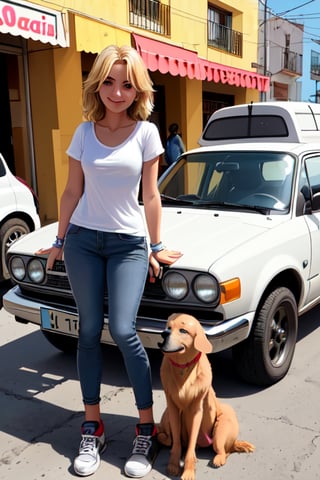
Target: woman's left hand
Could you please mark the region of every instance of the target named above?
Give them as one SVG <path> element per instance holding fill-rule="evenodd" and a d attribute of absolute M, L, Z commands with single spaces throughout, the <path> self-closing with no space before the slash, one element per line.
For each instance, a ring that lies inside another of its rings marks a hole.
<path fill-rule="evenodd" d="M 152 252 L 152 256 L 157 260 L 157 262 L 165 264 L 170 265 L 176 261 L 183 255 L 181 252 L 172 250 L 164 249 L 158 252 Z"/>

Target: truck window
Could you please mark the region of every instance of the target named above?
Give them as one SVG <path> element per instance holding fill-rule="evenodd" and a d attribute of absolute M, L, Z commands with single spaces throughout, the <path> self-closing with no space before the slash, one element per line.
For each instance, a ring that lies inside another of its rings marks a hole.
<path fill-rule="evenodd" d="M 219 118 L 211 122 L 206 128 L 203 135 L 203 139 L 208 141 L 230 139 L 252 138 L 259 137 L 288 137 L 288 129 L 285 121 L 281 116 L 275 115 L 253 115 L 251 116 L 232 116 L 224 118 Z"/>

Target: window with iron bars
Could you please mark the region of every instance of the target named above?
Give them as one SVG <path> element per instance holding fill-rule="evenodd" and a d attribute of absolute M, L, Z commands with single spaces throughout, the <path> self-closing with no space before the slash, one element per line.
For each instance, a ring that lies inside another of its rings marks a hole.
<path fill-rule="evenodd" d="M 129 19 L 130 25 L 156 32 L 157 33 L 165 35 L 170 35 L 170 6 L 163 4 L 158 0 L 129 0 Z"/>
<path fill-rule="evenodd" d="M 232 14 L 209 5 L 208 8 L 208 45 L 212 46 L 221 50 L 224 50 L 238 56 L 242 56 L 242 33 L 232 30 Z"/>

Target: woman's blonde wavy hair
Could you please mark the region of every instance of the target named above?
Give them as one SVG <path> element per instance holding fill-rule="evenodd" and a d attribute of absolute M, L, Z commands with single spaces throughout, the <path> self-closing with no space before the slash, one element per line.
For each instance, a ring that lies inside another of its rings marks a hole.
<path fill-rule="evenodd" d="M 83 113 L 85 118 L 90 121 L 96 122 L 102 119 L 105 114 L 105 107 L 100 98 L 99 93 L 100 87 L 108 76 L 111 69 L 115 63 L 123 62 L 127 64 L 127 71 L 128 79 L 137 92 L 137 97 L 133 103 L 128 109 L 128 113 L 129 117 L 136 121 L 139 120 L 146 120 L 152 112 L 153 106 L 153 93 L 152 82 L 150 78 L 146 67 L 141 57 L 135 49 L 129 46 L 125 46 L 119 47 L 115 45 L 110 45 L 101 51 L 95 60 L 88 76 L 84 83 L 83 94 Z"/>

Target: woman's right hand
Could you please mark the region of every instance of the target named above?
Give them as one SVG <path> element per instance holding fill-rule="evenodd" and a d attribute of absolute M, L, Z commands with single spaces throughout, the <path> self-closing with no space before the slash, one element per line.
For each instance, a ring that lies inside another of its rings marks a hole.
<path fill-rule="evenodd" d="M 55 262 L 57 260 L 62 260 L 63 256 L 63 248 L 51 247 L 49 248 L 42 248 L 35 252 L 35 255 L 44 255 L 48 254 L 47 262 L 46 265 L 46 270 L 52 270 Z"/>

